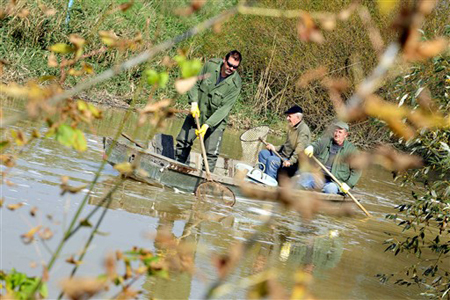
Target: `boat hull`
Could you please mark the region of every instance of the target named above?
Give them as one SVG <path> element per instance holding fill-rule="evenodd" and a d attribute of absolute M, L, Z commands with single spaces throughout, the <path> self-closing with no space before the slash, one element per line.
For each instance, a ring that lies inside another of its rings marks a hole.
<path fill-rule="evenodd" d="M 124 144 L 120 142 L 115 142 L 110 138 L 104 138 L 104 150 L 107 155 L 107 161 L 112 165 L 125 162 L 129 162 L 135 164 L 135 171 L 128 176 L 133 179 L 153 185 L 168 187 L 189 193 L 194 193 L 198 185 L 206 181 L 206 173 L 200 169 L 201 163 L 201 159 L 194 159 L 191 165 L 187 165 L 161 155 L 145 150 L 134 145 Z M 229 159 L 219 161 L 220 166 L 216 167 L 216 173 L 211 174 L 211 179 L 215 182 L 219 183 L 227 187 L 234 193 L 236 197 L 245 197 L 237 182 L 233 177 L 236 171 L 234 167 L 241 161 Z M 340 195 L 309 192 L 316 194 L 322 200 L 346 202 L 352 199 Z"/>

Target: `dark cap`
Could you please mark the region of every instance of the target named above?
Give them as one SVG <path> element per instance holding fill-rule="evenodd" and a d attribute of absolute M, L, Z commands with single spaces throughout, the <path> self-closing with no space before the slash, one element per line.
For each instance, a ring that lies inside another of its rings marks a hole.
<path fill-rule="evenodd" d="M 295 105 L 293 106 L 286 111 L 285 110 L 284 114 L 288 114 L 303 113 L 303 111 L 301 107 L 297 105 Z"/>
<path fill-rule="evenodd" d="M 347 123 L 340 121 L 338 121 L 334 123 L 334 126 L 338 128 L 344 129 L 348 132 L 349 131 L 349 127 Z"/>

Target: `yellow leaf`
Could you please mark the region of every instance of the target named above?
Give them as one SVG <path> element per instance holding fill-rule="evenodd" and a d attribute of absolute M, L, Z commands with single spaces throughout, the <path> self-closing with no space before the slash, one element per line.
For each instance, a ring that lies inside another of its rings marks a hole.
<path fill-rule="evenodd" d="M 0 154 L 0 163 L 4 164 L 6 167 L 11 168 L 15 165 L 15 159 L 12 155 L 8 154 Z"/>
<path fill-rule="evenodd" d="M 62 184 L 68 184 L 69 177 L 67 176 L 62 176 L 61 179 Z"/>
<path fill-rule="evenodd" d="M 42 239 L 47 240 L 51 238 L 52 236 L 53 238 L 53 233 L 50 229 L 50 228 L 47 227 L 45 228 L 41 231 L 40 230 L 39 235 Z"/>
<path fill-rule="evenodd" d="M 48 16 L 52 16 L 56 14 L 58 12 L 54 9 L 46 9 L 48 10 L 44 11 L 45 15 Z"/>
<path fill-rule="evenodd" d="M 58 43 L 49 47 L 49 50 L 56 53 L 66 54 L 69 53 L 74 52 L 75 50 L 72 46 L 62 43 Z"/>
<path fill-rule="evenodd" d="M 27 18 L 30 13 L 30 11 L 29 10 L 25 8 L 25 9 L 20 10 L 18 14 L 17 15 L 21 18 Z"/>
<path fill-rule="evenodd" d="M 80 265 L 82 262 L 83 261 L 79 261 L 75 260 L 73 256 L 69 257 L 71 258 L 66 259 L 66 262 L 72 264 L 76 265 Z"/>
<path fill-rule="evenodd" d="M 436 56 L 446 49 L 448 46 L 447 40 L 444 38 L 439 38 L 437 39 L 420 43 L 417 50 L 418 54 L 424 59 L 429 58 Z"/>
<path fill-rule="evenodd" d="M 67 182 L 64 182 L 60 184 L 61 191 L 61 195 L 63 195 L 67 192 L 74 194 L 75 194 L 81 191 L 87 187 L 87 184 L 82 185 L 77 187 L 69 186 Z"/>
<path fill-rule="evenodd" d="M 54 81 L 58 79 L 56 76 L 50 75 L 46 75 L 39 77 L 38 80 L 39 83 L 43 83 L 51 81 Z"/>
<path fill-rule="evenodd" d="M 83 38 L 76 34 L 72 34 L 71 36 L 70 34 L 69 40 L 71 43 L 75 45 L 76 51 L 75 58 L 76 60 L 80 58 L 83 52 L 83 47 L 85 43 L 85 41 Z"/>
<path fill-rule="evenodd" d="M 75 76 L 79 76 L 83 75 L 83 71 L 81 70 L 76 70 L 72 68 L 68 71 L 69 76 L 70 75 Z"/>
<path fill-rule="evenodd" d="M 12 204 L 7 205 L 7 208 L 12 211 L 16 210 L 23 206 L 25 204 L 21 202 L 22 203 Z"/>
<path fill-rule="evenodd" d="M 180 94 L 184 94 L 190 90 L 195 84 L 197 81 L 197 77 L 189 77 L 191 78 L 184 79 L 180 79 L 175 81 L 175 87 L 178 93 Z"/>
<path fill-rule="evenodd" d="M 27 141 L 22 131 L 18 130 L 20 131 L 11 130 L 11 135 L 14 140 L 18 146 L 22 146 L 26 144 L 27 142 Z"/>
<path fill-rule="evenodd" d="M 68 278 L 61 280 L 60 285 L 62 290 L 68 299 L 74 299 L 101 298 L 99 297 L 95 297 L 96 294 L 104 291 L 107 285 L 103 279 L 94 278 L 90 278 L 72 277 L 73 278 Z M 130 297 L 126 299 L 131 299 Z"/>
<path fill-rule="evenodd" d="M 112 31 L 99 31 L 100 39 L 101 37 L 102 42 L 108 46 L 114 46 L 118 40 L 118 38 L 116 34 Z"/>
<path fill-rule="evenodd" d="M 86 74 L 93 74 L 94 72 L 93 66 L 87 63 L 83 62 L 82 63 L 82 68 Z"/>
<path fill-rule="evenodd" d="M 22 240 L 26 245 L 34 240 L 34 235 L 40 230 L 41 226 L 42 225 L 40 225 L 33 228 L 28 232 L 25 234 L 21 235 Z"/>
<path fill-rule="evenodd" d="M 409 114 L 408 118 L 416 127 L 421 128 L 444 128 L 448 126 L 448 125 L 445 118 L 441 115 L 437 113 L 432 114 L 426 113 L 420 110 L 415 110 Z"/>
<path fill-rule="evenodd" d="M 336 19 L 335 15 L 331 14 L 329 15 L 327 15 L 323 18 L 320 21 L 322 28 L 328 31 L 331 31 L 335 29 L 336 27 Z"/>
<path fill-rule="evenodd" d="M 297 25 L 297 30 L 298 36 L 300 40 L 308 42 L 311 41 L 319 44 L 323 43 L 324 39 L 324 38 L 322 34 L 318 29 L 312 17 L 307 13 L 303 13 L 299 19 L 299 21 Z"/>
<path fill-rule="evenodd" d="M 77 100 L 77 106 L 78 110 L 82 111 L 87 110 L 88 107 L 86 102 L 82 100 Z"/>
<path fill-rule="evenodd" d="M 95 118 L 101 118 L 102 114 L 102 112 L 93 105 L 89 103 L 88 104 L 88 108 L 89 110 Z"/>
<path fill-rule="evenodd" d="M 121 173 L 124 174 L 128 174 L 132 172 L 133 170 L 133 169 L 132 165 L 128 162 L 123 162 L 125 163 L 121 163 L 114 165 L 114 169 L 115 169 Z"/>
<path fill-rule="evenodd" d="M 391 118 L 389 118 L 384 120 L 388 125 L 392 132 L 398 136 L 402 137 L 406 140 L 408 140 L 414 137 L 415 133 L 413 130 L 399 119 Z"/>
<path fill-rule="evenodd" d="M 74 135 L 73 148 L 78 151 L 82 152 L 87 150 L 87 142 L 83 132 L 82 131 L 78 129 L 74 129 Z"/>
<path fill-rule="evenodd" d="M 85 43 L 85 39 L 76 34 L 71 34 L 69 38 L 69 41 L 73 44 L 78 48 L 79 48 L 83 47 Z"/>
<path fill-rule="evenodd" d="M 149 103 L 142 109 L 138 111 L 141 113 L 155 113 L 164 109 L 167 109 L 170 104 L 171 104 L 172 100 L 170 99 L 165 99 L 155 103 Z"/>
<path fill-rule="evenodd" d="M 137 267 L 139 268 L 135 270 L 136 274 L 140 275 L 145 274 L 148 270 L 149 269 L 145 266 L 139 266 L 141 267 Z"/>
<path fill-rule="evenodd" d="M 377 0 L 377 4 L 379 9 L 381 13 L 386 14 L 388 14 L 394 9 L 398 2 L 398 0 Z"/>
<path fill-rule="evenodd" d="M 32 137 L 35 138 L 40 138 L 41 136 L 40 132 L 36 129 L 33 129 L 32 133 Z"/>
<path fill-rule="evenodd" d="M 404 108 L 388 102 L 384 100 L 378 96 L 374 95 L 371 95 L 367 97 L 364 107 L 365 111 L 367 115 L 385 120 L 392 118 L 402 119 L 408 115 L 408 111 Z"/>
<path fill-rule="evenodd" d="M 48 58 L 48 66 L 51 67 L 58 67 L 58 62 L 56 57 L 54 53 L 50 53 L 49 57 Z"/>
<path fill-rule="evenodd" d="M 6 85 L 0 84 L 0 93 L 5 94 L 12 97 L 19 98 L 25 97 L 28 96 L 29 91 L 28 88 L 20 86 L 15 83 L 11 83 L 10 85 Z"/>

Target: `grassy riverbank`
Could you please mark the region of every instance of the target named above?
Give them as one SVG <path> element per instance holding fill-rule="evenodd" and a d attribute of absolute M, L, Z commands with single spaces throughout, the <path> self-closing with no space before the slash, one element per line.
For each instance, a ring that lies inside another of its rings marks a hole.
<path fill-rule="evenodd" d="M 301 105 L 304 109 L 307 122 L 316 134 L 322 131 L 336 116 L 330 96 L 322 84 L 314 83 L 306 88 L 300 88 L 296 82 L 308 70 L 325 67 L 330 78 L 345 78 L 349 86 L 343 93 L 343 99 L 352 94 L 359 81 L 371 72 L 377 62 L 377 54 L 370 40 L 370 34 L 357 13 L 353 13 L 347 20 L 327 25 L 337 27 L 332 31 L 323 30 L 324 43 L 306 43 L 299 40 L 297 30 L 297 19 L 289 19 L 237 14 L 221 25 L 221 31 L 208 30 L 178 45 L 177 48 L 156 57 L 145 65 L 135 67 L 83 93 L 81 97 L 98 102 L 126 105 L 135 99 L 138 106 L 145 105 L 151 92 L 149 87 L 139 88 L 142 71 L 148 67 L 160 71 L 168 69 L 161 64 L 165 55 L 172 57 L 181 49 L 190 58 L 206 59 L 221 56 L 231 49 L 239 49 L 245 58 L 239 71 L 243 79 L 243 91 L 230 119 L 231 126 L 244 128 L 267 123 L 277 130 L 284 128 L 283 111 L 295 103 Z M 146 49 L 184 32 L 193 26 L 235 5 L 237 1 L 209 1 L 197 12 L 188 16 L 179 16 L 173 13 L 188 5 L 191 1 L 137 1 L 124 13 L 105 0 L 75 1 L 69 11 L 66 2 L 57 2 L 45 0 L 38 3 L 19 1 L 0 21 L 0 31 L 2 38 L 0 54 L 5 63 L 2 81 L 8 83 L 15 81 L 23 83 L 34 78 L 59 74 L 60 70 L 48 65 L 49 47 L 57 43 L 68 43 L 70 34 L 77 34 L 86 40 L 85 53 L 95 53 L 84 60 L 98 74 Z M 275 4 L 271 1 L 262 1 L 258 7 L 285 9 L 303 9 L 310 12 L 326 11 L 330 13 L 338 13 L 350 6 L 350 1 L 337 2 L 333 1 L 279 1 Z M 387 132 L 379 122 L 371 120 L 352 125 L 353 137 L 360 145 L 373 144 L 387 138 Z M 447 30 L 448 3 L 443 2 L 428 20 L 424 29 L 423 39 L 429 39 L 442 34 Z M 391 31 L 394 13 L 381 14 L 374 1 L 366 1 L 367 8 L 385 43 L 397 38 Z M 105 48 L 98 31 L 113 31 L 120 39 L 139 40 L 134 47 L 125 50 Z M 168 87 L 155 91 L 154 99 L 174 98 L 178 107 L 186 107 L 186 96 L 177 97 L 172 83 L 179 73 L 171 69 Z M 403 79 L 394 73 L 379 92 L 380 96 L 390 101 L 397 101 L 401 96 L 396 88 Z M 69 76 L 63 84 L 67 88 L 94 75 L 85 74 L 80 76 Z M 423 63 L 424 66 L 432 65 L 431 60 Z M 413 104 L 415 99 L 411 96 L 408 100 Z M 326 29 L 325 24 L 318 25 Z M 79 62 L 74 68 L 80 68 Z"/>

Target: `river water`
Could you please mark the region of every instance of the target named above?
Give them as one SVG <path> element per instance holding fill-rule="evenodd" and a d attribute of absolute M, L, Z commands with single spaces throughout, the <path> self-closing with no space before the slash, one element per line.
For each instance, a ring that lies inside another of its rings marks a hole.
<path fill-rule="evenodd" d="M 393 212 L 394 205 L 409 201 L 411 191 L 400 187 L 392 181 L 392 174 L 377 167 L 365 171 L 357 187 L 365 207 L 374 216 L 368 220 L 359 210 L 353 217 L 338 217 L 319 215 L 309 222 L 303 221 L 297 213 L 280 209 L 276 204 L 240 198 L 232 209 L 210 204 L 200 209 L 194 196 L 152 186 L 127 179 L 118 189 L 99 229 L 102 234 L 96 236 L 77 274 L 81 276 L 95 276 L 104 272 L 103 260 L 106 255 L 117 250 L 126 251 L 135 246 L 147 248 L 156 253 L 164 252 L 154 238 L 164 230 L 168 230 L 179 241 L 189 241 L 193 247 L 192 258 L 195 268 L 195 272 L 172 272 L 169 279 L 148 277 L 135 283 L 135 288 L 145 290 L 139 298 L 176 299 L 200 299 L 218 276 L 213 261 L 215 256 L 226 253 L 236 242 L 247 241 L 265 220 L 262 211 L 274 213 L 274 223 L 259 234 L 254 245 L 227 280 L 233 287 L 224 291 L 223 299 L 247 298 L 246 278 L 267 267 L 279 269 L 276 278 L 287 291 L 291 291 L 296 270 L 306 268 L 314 277 L 307 290 L 317 299 L 375 299 L 419 298 L 420 291 L 414 286 L 407 287 L 380 283 L 375 274 L 384 273 L 388 274 L 400 272 L 412 258 L 385 253 L 383 241 L 400 233 L 399 228 L 384 216 Z M 22 152 L 16 166 L 6 176 L 14 185 L 2 184 L 1 193 L 4 204 L 1 210 L 1 270 L 14 269 L 32 275 L 42 275 L 41 263 L 47 263 L 67 226 L 86 193 L 87 189 L 78 194 L 60 195 L 61 176 L 68 176 L 70 185 L 77 186 L 91 182 L 101 164 L 103 136 L 114 136 L 126 113 L 122 110 L 105 109 L 103 120 L 95 123 L 87 135 L 89 149 L 82 154 L 61 145 L 52 138 L 36 140 Z M 50 298 L 55 298 L 59 292 L 59 280 L 68 276 L 72 268 L 65 260 L 80 252 L 90 233 L 90 228 L 82 228 L 66 244 L 57 263 L 50 273 Z M 86 217 L 118 178 L 118 173 L 111 166 L 106 165 L 82 215 Z M 37 225 L 49 226 L 55 235 L 47 242 L 38 241 L 25 245 L 19 237 Z M 241 155 L 238 131 L 226 130 L 222 152 L 233 159 Z M 2 104 L 4 117 L 21 112 L 23 104 L 4 100 Z M 43 130 L 40 123 L 24 121 L 10 127 L 30 134 L 33 129 Z M 181 126 L 181 119 L 168 122 L 164 132 L 175 135 Z M 132 134 L 138 117 L 132 114 L 125 126 L 124 132 Z M 137 138 L 143 139 L 150 128 L 144 125 L 136 133 Z M 21 202 L 26 205 L 15 211 L 10 211 L 4 206 Z M 36 217 L 30 216 L 29 212 L 32 207 L 38 207 Z M 102 296 L 112 295 L 114 290 Z M 3 136 L 10 133 L 3 131 Z"/>

